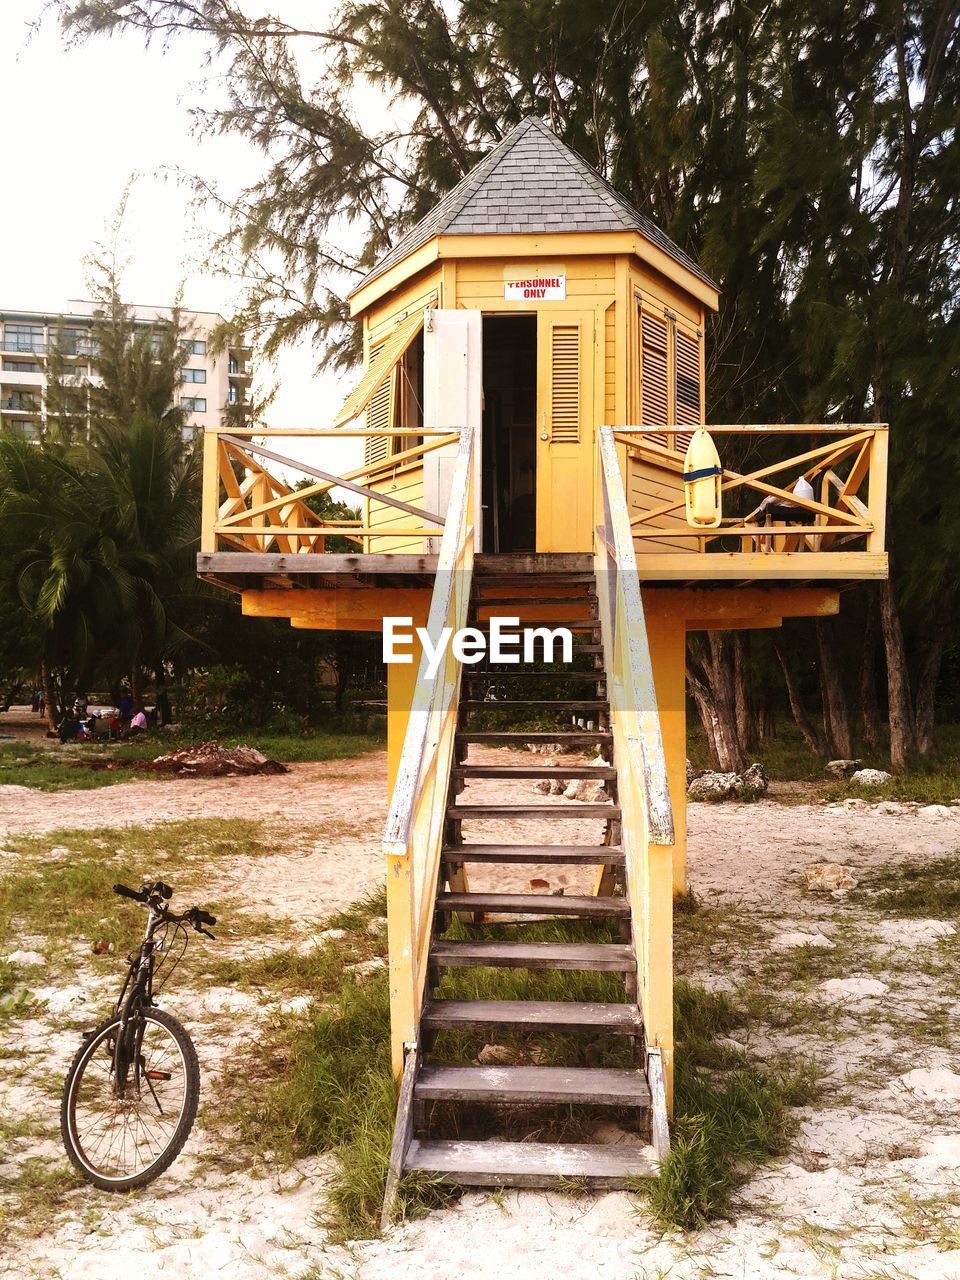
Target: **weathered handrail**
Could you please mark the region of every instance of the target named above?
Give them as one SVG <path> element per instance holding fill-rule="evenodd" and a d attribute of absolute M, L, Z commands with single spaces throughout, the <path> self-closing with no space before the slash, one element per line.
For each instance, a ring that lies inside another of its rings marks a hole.
<path fill-rule="evenodd" d="M 205 432 L 201 551 L 234 550 L 265 552 L 272 548 L 290 555 L 322 551 L 327 537 L 336 535 L 361 545 L 380 538 L 404 541 L 436 537 L 446 517 L 395 497 L 387 488 L 375 490 L 370 486 L 390 481 L 402 468 L 421 466 L 425 455 L 459 440 L 458 434 L 450 431 L 419 430 L 417 444 L 339 475 L 269 448 L 263 441 L 281 437 L 296 439 L 408 439 L 414 432 L 396 429 L 375 430 L 357 429 L 316 430 L 216 427 Z M 373 523 L 369 513 L 364 520 L 326 519 L 311 510 L 309 499 L 341 487 L 363 499 L 368 513 L 388 508 L 402 512 L 412 520 L 402 526 Z M 266 469 L 269 462 L 314 481 L 296 490 Z"/>
<path fill-rule="evenodd" d="M 383 839 L 387 868 L 387 902 L 390 972 L 392 1062 L 396 1075 L 402 1071 L 406 1047 L 416 1043 L 427 969 L 432 917 L 446 818 L 446 799 L 457 718 L 461 667 L 448 644 L 441 667 L 433 678 L 429 677 L 427 657 L 422 655 Z M 468 426 L 461 432 L 444 528 L 440 543 L 436 576 L 426 628 L 435 649 L 445 626 L 458 630 L 466 625 L 471 585 L 474 548 L 474 435 Z"/>
<path fill-rule="evenodd" d="M 708 424 L 708 429 L 713 437 L 831 437 L 825 442 L 745 474 L 724 466 L 720 489 L 725 498 L 739 491 L 752 492 L 760 500 L 771 497 L 805 516 L 805 523 L 779 520 L 769 524 L 757 507 L 743 515 L 725 516 L 717 529 L 690 528 L 677 520 L 685 505 L 681 487 L 676 497 L 631 514 L 633 538 L 655 541 L 660 551 L 675 540 L 696 540 L 700 551 L 722 551 L 721 539 L 739 538 L 741 550 L 804 552 L 847 550 L 859 540 L 870 553 L 884 552 L 888 429 L 885 424 L 828 424 Z M 648 428 L 627 427 L 614 429 L 617 443 L 679 473 L 682 468 L 682 454 L 662 446 L 661 433 Z M 800 475 L 813 485 L 820 484 L 819 496 L 810 499 L 794 493 L 792 486 Z M 786 472 L 786 482 L 773 480 Z M 673 549 L 681 553 L 687 548 L 682 545 Z"/>
<path fill-rule="evenodd" d="M 660 1049 L 668 1094 L 671 1088 L 673 1052 L 671 918 L 674 822 L 654 678 L 625 491 L 613 428 L 601 425 L 598 429 L 598 512 L 601 522 L 596 528 L 594 559 L 621 819 L 621 840 L 625 855 L 626 877 L 638 974 L 638 999 L 643 1012 L 647 1045 Z"/>
<path fill-rule="evenodd" d="M 602 525 L 598 531 L 595 564 L 597 570 L 604 649 L 608 664 L 608 682 L 612 716 L 621 730 L 629 765 L 641 761 L 645 816 L 651 840 L 659 844 L 672 844 L 674 839 L 673 820 L 655 688 L 626 499 L 616 451 L 613 428 L 598 427 L 598 441 Z"/>

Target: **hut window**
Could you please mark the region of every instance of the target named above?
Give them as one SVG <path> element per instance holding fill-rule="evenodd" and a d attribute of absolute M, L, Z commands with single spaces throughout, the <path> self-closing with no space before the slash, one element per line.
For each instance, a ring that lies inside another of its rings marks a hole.
<path fill-rule="evenodd" d="M 388 430 L 393 426 L 396 395 L 397 369 L 393 365 L 375 390 L 367 405 L 365 427 L 370 430 Z M 367 436 L 364 441 L 364 463 L 368 465 L 385 460 L 390 454 L 391 437 L 372 438 Z M 378 350 L 371 353 L 371 363 L 380 355 Z"/>
<path fill-rule="evenodd" d="M 424 345 L 422 329 L 408 347 L 398 365 L 397 405 L 396 424 L 398 429 L 411 428 L 411 434 L 392 438 L 393 454 L 400 453 L 421 444 L 424 418 L 423 405 L 423 367 Z"/>
<path fill-rule="evenodd" d="M 699 425 L 702 419 L 701 406 L 701 388 L 700 335 L 688 333 L 678 328 L 676 332 L 676 421 L 678 425 Z"/>
<path fill-rule="evenodd" d="M 641 421 L 643 426 L 665 426 L 669 422 L 668 411 L 668 364 L 667 319 L 641 308 Z"/>

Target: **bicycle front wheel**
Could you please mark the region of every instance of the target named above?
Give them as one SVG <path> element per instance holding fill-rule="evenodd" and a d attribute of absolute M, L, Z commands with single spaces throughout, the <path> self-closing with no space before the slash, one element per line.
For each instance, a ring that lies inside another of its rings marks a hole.
<path fill-rule="evenodd" d="M 99 1025 L 80 1048 L 66 1077 L 61 1109 L 61 1133 L 69 1159 L 88 1180 L 105 1191 L 128 1191 L 147 1185 L 168 1168 L 182 1148 L 193 1126 L 199 1098 L 199 1067 L 193 1043 L 183 1026 L 168 1013 L 151 1007 L 137 1012 L 128 1024 L 127 1041 L 135 1055 L 118 1087 L 116 1068 L 120 1018 L 116 1014 Z"/>

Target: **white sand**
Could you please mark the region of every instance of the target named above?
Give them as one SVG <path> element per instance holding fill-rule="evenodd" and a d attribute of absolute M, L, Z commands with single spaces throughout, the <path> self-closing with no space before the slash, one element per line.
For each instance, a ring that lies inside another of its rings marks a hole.
<path fill-rule="evenodd" d="M 683 1237 L 655 1232 L 631 1196 L 570 1197 L 532 1192 L 466 1195 L 457 1207 L 396 1228 L 385 1240 L 344 1247 L 328 1244 L 316 1215 L 322 1200 L 324 1161 L 309 1161 L 281 1177 L 227 1174 L 195 1164 L 201 1149 L 229 1143 L 229 1135 L 196 1130 L 185 1152 L 163 1179 L 136 1198 L 112 1198 L 84 1188 L 73 1196 L 71 1210 L 37 1240 L 17 1241 L 0 1255 L 0 1275 L 88 1280 L 193 1280 L 197 1276 L 252 1280 L 302 1275 L 363 1280 L 445 1280 L 458 1276 L 516 1279 L 629 1280 L 659 1276 L 865 1280 L 882 1275 L 937 1280 L 960 1277 L 957 1218 L 960 1195 L 959 1085 L 957 1039 L 910 1042 L 903 1028 L 953 1008 L 957 991 L 911 964 L 912 947 L 934 952 L 946 933 L 933 922 L 877 922 L 862 894 L 839 900 L 805 892 L 805 869 L 813 862 L 842 862 L 867 884 L 871 866 L 939 857 L 960 846 L 960 809 L 933 812 L 760 803 L 752 805 L 692 805 L 690 812 L 690 884 L 708 903 L 739 906 L 753 921 L 756 937 L 750 954 L 716 946 L 712 970 L 690 976 L 706 985 L 732 990 L 753 975 L 766 948 L 822 947 L 854 927 L 861 962 L 825 982 L 883 985 L 867 998 L 843 998 L 835 987 L 817 993 L 817 1006 L 834 1016 L 779 1031 L 760 1025 L 733 1034 L 761 1058 L 787 1048 L 822 1067 L 827 1085 L 816 1105 L 800 1111 L 801 1128 L 788 1157 L 755 1174 L 738 1199 L 734 1221 Z M 69 828 L 109 828 L 189 817 L 248 817 L 269 821 L 278 835 L 276 855 L 210 867 L 207 885 L 268 900 L 310 936 L 326 913 L 353 900 L 380 878 L 385 759 L 382 753 L 355 761 L 297 766 L 285 777 L 131 783 L 91 792 L 47 794 L 0 788 L 0 837 Z M 40 1117 L 48 1135 L 7 1154 L 0 1170 L 7 1173 L 27 1154 L 59 1161 L 53 1081 L 74 1051 L 76 1034 L 61 1027 L 90 981 L 85 973 L 57 990 L 45 1016 L 16 1026 L 24 1057 L 0 1059 L 0 1106 Z M 198 1025 L 205 1011 L 233 1011 L 233 1033 L 195 1025 L 207 1089 L 237 1035 L 254 1035 L 272 1008 L 243 993 L 214 988 L 199 995 L 191 1010 Z M 520 887 L 539 874 L 554 887 L 587 887 L 592 874 L 542 867 L 489 873 L 481 883 Z M 560 842 L 596 839 L 600 825 L 582 820 L 533 824 L 531 838 Z M 936 1199 L 951 1226 L 935 1229 L 907 1211 L 905 1195 L 920 1203 Z M 0 953 L 43 950 L 43 939 L 11 938 L 0 943 Z M 507 798 L 504 783 L 471 787 L 471 798 Z M 496 824 L 484 824 L 483 838 L 495 839 Z"/>

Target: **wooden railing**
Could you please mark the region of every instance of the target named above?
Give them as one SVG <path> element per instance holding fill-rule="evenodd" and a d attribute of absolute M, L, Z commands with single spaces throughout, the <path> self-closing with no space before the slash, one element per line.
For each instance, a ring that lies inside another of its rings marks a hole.
<path fill-rule="evenodd" d="M 598 427 L 598 489 L 594 560 L 610 712 L 626 867 L 626 880 L 631 909 L 634 946 L 638 965 L 638 996 L 643 1014 L 648 1048 L 660 1051 L 668 1094 L 672 1078 L 673 1035 L 672 994 L 672 913 L 674 824 L 656 692 L 628 511 L 613 427 Z"/>
<path fill-rule="evenodd" d="M 271 551 L 294 554 L 324 551 L 328 536 L 344 537 L 360 549 L 376 550 L 378 541 L 389 539 L 412 545 L 413 541 L 438 536 L 446 517 L 393 497 L 386 486 L 399 470 L 421 464 L 428 452 L 458 442 L 459 434 L 448 431 L 419 431 L 420 443 L 340 475 L 275 450 L 276 438 L 288 441 L 305 440 L 388 439 L 410 438 L 411 431 L 354 429 L 299 430 L 207 428 L 204 439 L 201 551 Z M 326 520 L 311 509 L 308 500 L 335 489 L 360 497 L 366 512 L 366 520 Z M 372 523 L 372 513 L 386 508 L 403 512 L 408 521 L 403 525 Z M 300 489 L 267 469 L 267 462 L 309 482 Z"/>
<path fill-rule="evenodd" d="M 872 554 L 884 552 L 888 434 L 886 424 L 851 424 L 775 425 L 708 425 L 724 465 L 721 488 L 725 513 L 718 528 L 707 531 L 685 525 L 683 513 L 682 455 L 663 446 L 663 433 L 641 428 L 616 428 L 615 440 L 629 454 L 674 474 L 676 495 L 631 512 L 632 535 L 641 554 L 654 549 L 664 555 L 689 549 L 704 552 L 828 552 L 860 549 Z M 795 438 L 827 437 L 826 441 L 749 471 L 739 471 L 724 463 L 724 444 L 731 436 L 758 442 L 776 436 Z M 814 498 L 794 494 L 793 487 L 802 475 L 813 486 Z M 762 510 L 760 504 L 767 498 L 775 499 L 774 513 Z M 792 519 L 783 516 L 786 509 L 793 511 Z M 740 513 L 727 514 L 731 505 Z"/>
<path fill-rule="evenodd" d="M 416 1044 L 427 972 L 432 920 L 446 820 L 446 803 L 458 711 L 461 665 L 448 644 L 440 669 L 432 679 L 427 674 L 427 658 L 421 659 L 383 840 L 387 873 L 387 907 L 389 943 L 392 1059 L 395 1075 L 402 1071 L 406 1051 Z M 459 630 L 466 625 L 472 577 L 474 549 L 474 436 L 469 426 L 461 432 L 427 624 L 432 644 L 437 646 L 443 627 Z"/>

